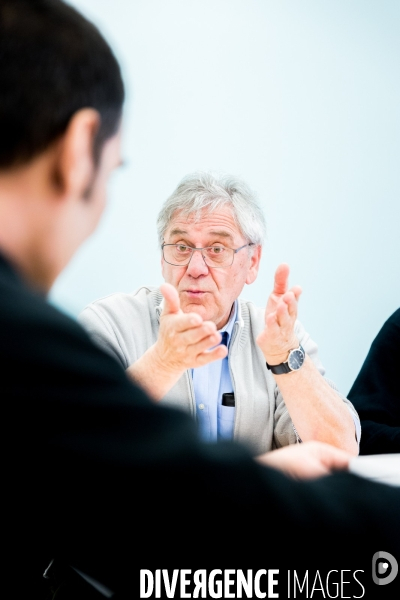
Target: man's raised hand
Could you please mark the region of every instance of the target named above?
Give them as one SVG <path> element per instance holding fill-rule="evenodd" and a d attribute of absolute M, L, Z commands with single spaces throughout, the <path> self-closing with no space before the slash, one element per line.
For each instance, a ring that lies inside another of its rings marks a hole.
<path fill-rule="evenodd" d="M 295 297 L 296 301 L 298 301 L 302 291 L 300 286 L 297 285 L 288 290 L 288 281 L 290 269 L 288 264 L 282 263 L 276 268 L 274 279 L 274 287 L 272 292 L 268 299 L 266 310 L 266 315 L 273 313 L 284 296 L 288 291 L 292 292 Z"/>
<path fill-rule="evenodd" d="M 186 369 L 199 367 L 216 360 L 224 358 L 227 354 L 227 347 L 220 344 L 222 335 L 217 332 L 216 325 L 212 322 L 203 320 L 201 316 L 193 312 L 185 313 L 181 310 L 178 291 L 170 284 L 165 283 L 159 287 L 165 300 L 160 319 L 160 326 L 158 339 L 139 359 L 127 368 L 127 372 L 134 382 L 139 385 L 156 401 L 160 400 L 172 389 Z"/>
<path fill-rule="evenodd" d="M 302 291 L 300 286 L 294 286 L 288 291 L 289 266 L 284 263 L 279 265 L 275 273 L 274 284 L 274 288 L 268 300 L 265 313 L 265 328 L 257 338 L 257 342 L 269 364 L 279 364 L 287 359 L 289 351 L 298 346 L 298 341 L 294 332 L 294 328 L 297 317 L 297 307 L 299 298 Z"/>
<path fill-rule="evenodd" d="M 171 284 L 165 283 L 159 287 L 164 298 L 164 306 L 161 314 L 159 336 L 154 348 L 158 359 L 165 369 L 174 374 L 182 374 L 186 369 L 200 367 L 210 362 L 224 358 L 227 354 L 227 347 L 220 344 L 222 335 L 217 332 L 216 325 L 210 321 L 205 321 L 196 313 L 183 313 L 180 307 L 179 294 Z"/>

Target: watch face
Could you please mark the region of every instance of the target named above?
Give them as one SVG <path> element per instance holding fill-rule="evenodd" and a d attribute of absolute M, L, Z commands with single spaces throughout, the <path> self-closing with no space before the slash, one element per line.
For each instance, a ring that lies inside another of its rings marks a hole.
<path fill-rule="evenodd" d="M 288 364 L 291 370 L 298 370 L 303 364 L 305 357 L 304 353 L 303 351 L 299 349 L 294 349 L 290 354 L 288 360 Z"/>

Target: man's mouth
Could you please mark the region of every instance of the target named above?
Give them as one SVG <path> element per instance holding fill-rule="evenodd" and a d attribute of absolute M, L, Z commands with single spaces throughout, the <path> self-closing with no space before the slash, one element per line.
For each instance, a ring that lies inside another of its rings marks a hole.
<path fill-rule="evenodd" d="M 184 290 L 184 291 L 188 296 L 193 297 L 199 297 L 207 293 L 206 291 L 202 290 Z"/>

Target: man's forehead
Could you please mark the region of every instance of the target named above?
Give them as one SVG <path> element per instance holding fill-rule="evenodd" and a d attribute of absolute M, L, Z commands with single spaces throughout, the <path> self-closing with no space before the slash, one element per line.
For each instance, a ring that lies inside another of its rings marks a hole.
<path fill-rule="evenodd" d="M 175 211 L 169 223 L 168 230 L 170 235 L 179 234 L 188 234 L 199 231 L 207 233 L 215 233 L 225 237 L 232 237 L 240 232 L 240 231 L 234 219 L 232 211 L 229 207 L 221 207 L 220 209 L 216 209 L 211 212 L 204 209 L 200 212 L 196 212 L 188 214 L 182 211 Z"/>

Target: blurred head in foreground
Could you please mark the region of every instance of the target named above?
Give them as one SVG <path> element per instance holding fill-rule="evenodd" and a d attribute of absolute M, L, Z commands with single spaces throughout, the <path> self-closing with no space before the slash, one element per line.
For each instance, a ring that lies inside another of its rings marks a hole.
<path fill-rule="evenodd" d="M 0 247 L 36 286 L 47 291 L 82 242 L 95 228 L 105 205 L 107 180 L 111 172 L 120 162 L 120 128 L 124 91 L 119 65 L 110 47 L 96 28 L 70 6 L 59 0 L 1 0 L 0 13 Z M 18 216 L 18 227 L 14 226 Z"/>

